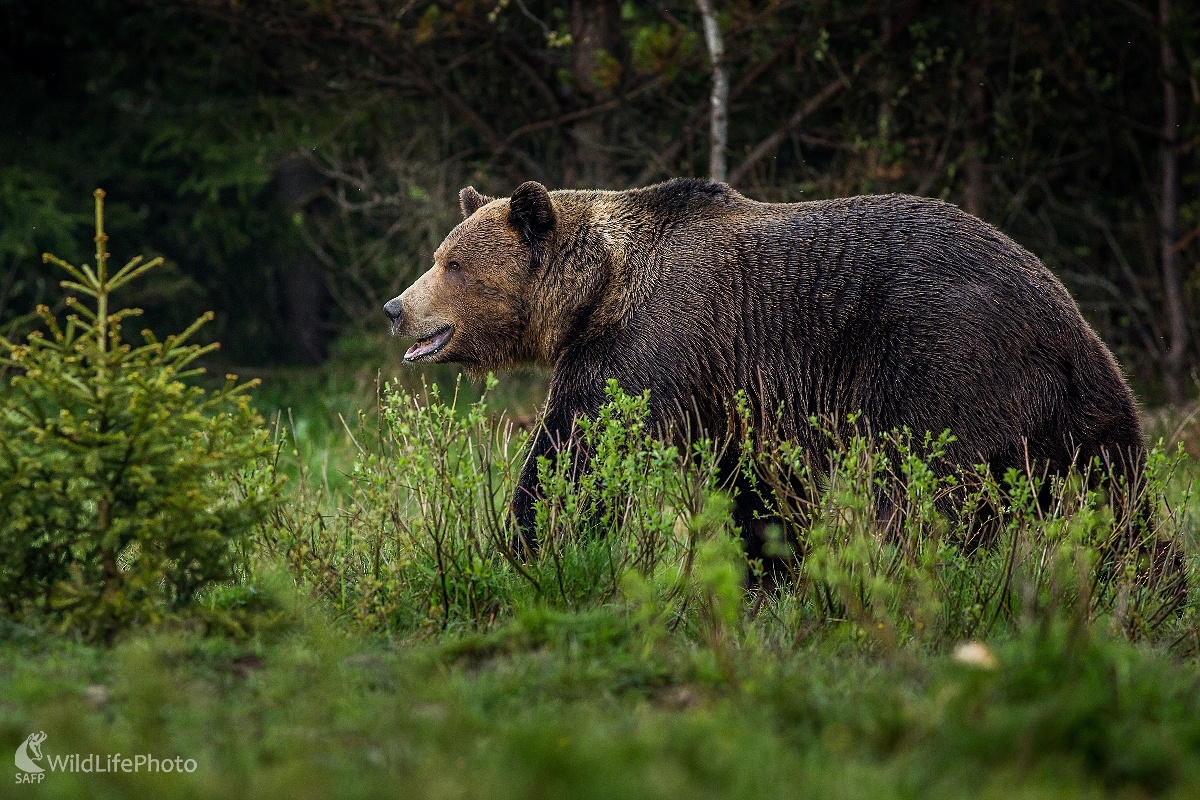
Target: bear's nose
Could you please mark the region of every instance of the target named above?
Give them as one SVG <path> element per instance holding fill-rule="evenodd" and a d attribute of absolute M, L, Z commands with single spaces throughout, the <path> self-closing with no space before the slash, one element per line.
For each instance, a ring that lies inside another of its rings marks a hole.
<path fill-rule="evenodd" d="M 403 310 L 400 296 L 389 301 L 383 306 L 385 313 L 394 324 L 398 322 L 403 315 Z"/>

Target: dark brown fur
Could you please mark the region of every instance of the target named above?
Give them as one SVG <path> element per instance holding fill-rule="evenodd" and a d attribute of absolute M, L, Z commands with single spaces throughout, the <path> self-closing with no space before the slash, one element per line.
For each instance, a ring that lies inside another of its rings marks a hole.
<path fill-rule="evenodd" d="M 988 464 L 995 475 L 1029 460 L 1058 473 L 1099 455 L 1131 479 L 1143 468 L 1144 445 L 1134 399 L 1112 355 L 1084 320 L 1063 285 L 1030 253 L 988 224 L 938 200 L 896 194 L 778 205 L 753 202 L 723 184 L 681 179 L 627 192 L 547 191 L 537 183 L 522 184 L 510 199 L 492 200 L 465 188 L 461 197 L 466 218 L 439 247 L 433 268 L 387 308 L 397 334 L 419 337 L 453 325 L 452 339 L 424 360 L 459 361 L 476 373 L 532 362 L 554 369 L 546 412 L 513 503 L 520 529 L 532 531 L 537 456 L 554 454 L 571 435 L 575 418 L 597 412 L 610 377 L 628 391 L 651 390 L 653 423 L 670 424 L 682 408 L 694 409 L 711 434 L 726 432 L 730 399 L 745 391 L 755 423 L 815 449 L 821 446 L 808 422 L 810 415 L 833 421 L 859 410 L 872 430 L 953 431 L 947 461 L 959 465 Z M 753 504 L 742 496 L 737 519 L 748 531 Z"/>

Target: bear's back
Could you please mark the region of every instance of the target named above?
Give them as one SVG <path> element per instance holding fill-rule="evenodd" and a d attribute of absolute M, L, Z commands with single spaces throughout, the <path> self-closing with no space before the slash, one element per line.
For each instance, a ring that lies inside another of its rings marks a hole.
<path fill-rule="evenodd" d="M 861 410 L 878 430 L 899 426 L 938 432 L 948 428 L 960 437 L 955 454 L 969 464 L 979 459 L 1000 465 L 1026 441 L 1055 464 L 1069 461 L 1070 442 L 1087 447 L 1107 437 L 1098 430 L 1119 419 L 1134 441 L 1139 432 L 1131 395 L 1111 354 L 1085 321 L 1064 286 L 1036 257 L 992 226 L 938 200 L 901 195 L 868 196 L 787 204 L 758 203 L 716 184 L 674 182 L 644 194 L 655 231 L 663 231 L 645 264 L 656 274 L 643 284 L 652 287 L 630 333 L 633 342 L 651 342 L 655 353 L 638 359 L 667 375 L 687 376 L 674 394 L 746 388 L 768 408 L 786 407 L 794 415 L 793 432 L 802 428 L 809 414 L 837 416 Z M 707 343 L 703 350 L 688 350 L 697 339 Z"/>

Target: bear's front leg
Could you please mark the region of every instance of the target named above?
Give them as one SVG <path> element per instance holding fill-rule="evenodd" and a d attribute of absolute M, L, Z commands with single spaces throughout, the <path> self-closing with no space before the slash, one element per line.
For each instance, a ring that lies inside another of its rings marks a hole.
<path fill-rule="evenodd" d="M 516 531 L 511 545 L 515 553 L 528 557 L 536 553 L 538 545 L 536 533 L 536 504 L 542 497 L 538 471 L 539 458 L 545 457 L 554 462 L 561 454 L 568 453 L 573 460 L 571 475 L 572 480 L 577 480 L 585 467 L 586 459 L 579 437 L 579 429 L 575 421 L 584 410 L 571 408 L 558 410 L 551 408 L 540 425 L 521 473 L 512 504 L 512 510 Z"/>

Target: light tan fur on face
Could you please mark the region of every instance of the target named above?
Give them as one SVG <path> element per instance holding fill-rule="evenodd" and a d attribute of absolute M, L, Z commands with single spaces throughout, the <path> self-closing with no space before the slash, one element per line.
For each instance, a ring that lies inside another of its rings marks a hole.
<path fill-rule="evenodd" d="M 630 211 L 616 192 L 560 190 L 550 193 L 558 223 L 545 245 L 546 261 L 531 268 L 531 251 L 507 219 L 511 208 L 508 198 L 494 200 L 481 207 L 451 231 L 434 254 L 434 265 L 401 295 L 404 315 L 392 330 L 395 335 L 416 338 L 428 337 L 451 324 L 456 332 L 445 348 L 422 362 L 461 362 L 473 375 L 529 364 L 552 369 L 572 336 L 596 336 L 628 324 L 635 297 L 647 291 L 645 270 L 633 270 L 626 227 Z M 576 323 L 581 310 L 588 308 L 587 330 L 578 330 Z M 463 265 L 459 273 L 447 269 L 453 260 Z M 575 247 L 579 235 L 588 237 L 587 246 Z"/>
<path fill-rule="evenodd" d="M 429 336 L 449 325 L 455 330 L 450 342 L 427 362 L 458 361 L 472 371 L 484 371 L 511 366 L 524 360 L 525 295 L 529 255 L 517 234 L 507 223 L 508 204 L 506 200 L 496 200 L 479 209 L 450 233 L 434 254 L 434 265 L 400 296 L 404 316 L 392 332 L 396 335 L 419 339 Z M 457 270 L 450 268 L 454 261 L 460 266 Z"/>

